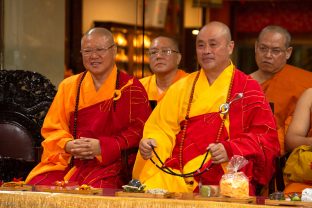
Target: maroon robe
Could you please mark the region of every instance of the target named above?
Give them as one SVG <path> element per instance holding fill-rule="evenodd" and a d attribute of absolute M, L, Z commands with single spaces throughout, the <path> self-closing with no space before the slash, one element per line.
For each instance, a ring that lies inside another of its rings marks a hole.
<path fill-rule="evenodd" d="M 69 181 L 77 182 L 79 185 L 86 184 L 93 187 L 104 188 L 118 188 L 129 182 L 123 180 L 123 172 L 121 163 L 121 151 L 135 147 L 137 147 L 142 136 L 144 124 L 151 112 L 146 92 L 140 82 L 134 77 L 133 84 L 122 89 L 121 97 L 114 102 L 112 98 L 88 107 L 78 110 L 77 134 L 77 138 L 84 137 L 95 138 L 100 140 L 102 162 L 95 158 L 91 160 L 86 160 L 74 159 L 73 164 L 77 169 L 70 178 Z M 69 167 L 64 171 L 53 171 L 36 176 L 29 184 L 46 185 L 54 185 L 55 181 L 62 181 L 69 170 Z M 118 89 L 122 88 L 132 77 L 122 72 L 118 72 Z M 70 120 L 70 130 L 73 134 L 73 111 Z M 135 154 L 131 156 L 134 161 Z M 128 173 L 131 174 L 131 166 Z"/>

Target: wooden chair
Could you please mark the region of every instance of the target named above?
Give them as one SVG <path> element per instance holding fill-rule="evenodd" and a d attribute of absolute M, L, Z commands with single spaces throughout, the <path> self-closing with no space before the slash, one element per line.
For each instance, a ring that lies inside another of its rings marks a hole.
<path fill-rule="evenodd" d="M 41 144 L 42 138 L 40 133 L 44 118 L 56 93 L 55 87 L 49 80 L 39 73 L 29 71 L 17 70 L 0 70 L 0 181 L 10 181 L 14 178 L 25 178 L 31 169 L 40 161 L 41 155 Z"/>

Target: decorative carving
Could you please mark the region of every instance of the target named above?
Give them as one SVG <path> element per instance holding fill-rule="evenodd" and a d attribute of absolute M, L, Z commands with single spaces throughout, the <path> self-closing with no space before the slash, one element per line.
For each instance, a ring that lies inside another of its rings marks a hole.
<path fill-rule="evenodd" d="M 41 143 L 43 139 L 41 135 L 41 129 L 44 119 L 56 93 L 55 86 L 44 76 L 36 72 L 20 70 L 0 70 L 0 120 L 1 126 L 6 126 L 0 129 L 2 133 L 0 140 L 2 147 L 0 154 L 0 180 L 9 181 L 14 178 L 21 177 L 24 179 L 32 168 L 40 161 L 41 153 Z M 20 141 L 25 141 L 26 138 L 30 142 L 23 144 L 16 144 Z M 16 156 L 23 154 L 18 154 L 17 151 L 23 151 L 24 156 Z M 20 147 L 26 144 L 30 144 L 28 146 Z"/>
<path fill-rule="evenodd" d="M 33 135 L 35 140 L 35 146 L 40 146 L 42 139 L 40 131 L 45 116 L 56 93 L 55 86 L 44 76 L 36 72 L 20 70 L 0 70 L 0 120 L 15 120 L 25 126 Z"/>

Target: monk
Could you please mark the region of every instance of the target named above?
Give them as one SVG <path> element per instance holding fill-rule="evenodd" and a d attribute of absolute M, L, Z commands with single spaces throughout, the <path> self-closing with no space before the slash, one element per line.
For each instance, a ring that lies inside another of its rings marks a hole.
<path fill-rule="evenodd" d="M 26 184 L 39 185 L 54 185 L 58 182 L 69 182 L 80 185 L 84 184 L 99 188 L 119 188 L 127 182 L 122 181 L 121 162 L 121 151 L 138 146 L 140 140 L 142 136 L 143 126 L 151 111 L 145 90 L 138 80 L 122 72 L 118 71 L 115 64 L 116 48 L 111 32 L 103 28 L 92 28 L 81 39 L 81 53 L 86 71 L 63 80 L 59 86 L 57 94 L 46 116 L 42 129 L 42 134 L 45 139 L 42 143 L 43 151 L 41 162 L 31 171 L 26 180 Z"/>
<path fill-rule="evenodd" d="M 250 75 L 259 82 L 269 102 L 273 104 L 275 118 L 277 123 L 278 133 L 281 149 L 281 154 L 285 154 L 284 142 L 285 134 L 296 104 L 299 97 L 304 90 L 312 86 L 312 73 L 291 65 L 286 64 L 292 53 L 292 47 L 290 46 L 291 40 L 291 36 L 287 30 L 279 26 L 271 25 L 266 27 L 261 31 L 255 44 L 255 54 L 256 62 L 259 69 Z"/>
<path fill-rule="evenodd" d="M 179 51 L 177 42 L 173 38 L 162 36 L 160 36 L 154 39 L 153 38 L 150 48 L 149 47 L 150 67 L 154 74 L 150 76 L 140 79 L 140 81 L 143 85 L 147 92 L 149 100 L 159 102 L 165 94 L 170 85 L 185 76 L 187 74 L 182 70 L 178 69 L 178 66 L 181 60 L 181 55 Z"/>
<path fill-rule="evenodd" d="M 312 154 L 312 94 L 312 88 L 309 88 L 302 94 L 297 103 L 294 114 L 288 129 L 287 132 L 285 141 L 286 149 L 294 154 L 294 158 L 291 154 L 286 164 L 284 172 L 286 179 L 286 186 L 284 192 L 286 194 L 295 193 L 293 192 L 301 193 L 303 189 L 308 188 L 312 188 L 312 172 L 311 168 Z M 297 156 L 295 155 L 300 151 L 304 152 L 304 155 L 300 155 L 305 162 L 298 164 L 298 160 L 292 161 Z"/>
<path fill-rule="evenodd" d="M 199 71 L 190 74 L 171 86 L 162 100 L 154 110 L 145 125 L 142 139 L 139 146 L 139 150 L 133 170 L 133 177 L 147 185 L 146 189 L 160 188 L 175 192 L 191 192 L 198 191 L 198 184 L 218 185 L 222 175 L 226 172 L 226 163 L 235 155 L 240 155 L 246 158 L 249 162 L 242 170 L 249 179 L 250 194 L 255 195 L 255 186 L 259 184 L 266 185 L 274 172 L 274 160 L 280 151 L 274 118 L 269 105 L 258 83 L 250 77 L 237 70 L 230 59 L 234 46 L 228 26 L 220 22 L 210 22 L 201 29 L 196 40 L 196 50 L 198 61 L 201 67 Z"/>

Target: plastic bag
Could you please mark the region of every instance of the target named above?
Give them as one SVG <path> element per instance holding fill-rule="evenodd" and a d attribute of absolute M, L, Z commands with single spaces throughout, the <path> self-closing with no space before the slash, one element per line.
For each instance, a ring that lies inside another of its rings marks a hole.
<path fill-rule="evenodd" d="M 249 181 L 246 175 L 242 172 L 238 172 L 241 168 L 245 166 L 248 162 L 243 156 L 234 155 L 228 164 L 227 168 L 228 172 L 222 176 L 221 180 L 220 181 L 220 191 L 221 195 L 230 197 L 239 198 L 248 198 L 249 196 Z"/>

